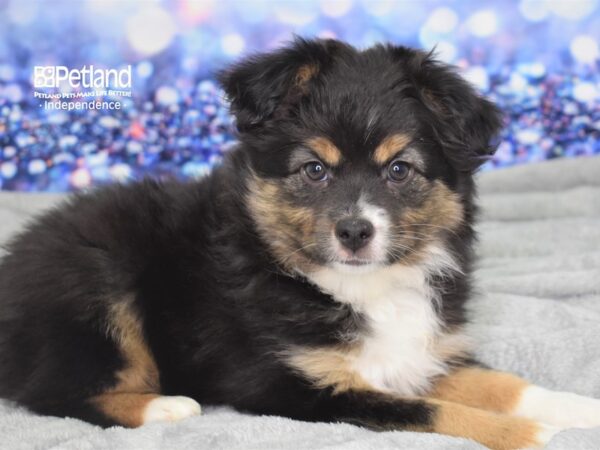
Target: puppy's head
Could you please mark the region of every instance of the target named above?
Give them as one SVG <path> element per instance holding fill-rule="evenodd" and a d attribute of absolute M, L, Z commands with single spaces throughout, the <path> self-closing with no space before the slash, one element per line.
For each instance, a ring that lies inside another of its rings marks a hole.
<path fill-rule="evenodd" d="M 501 115 L 495 106 L 481 97 L 448 66 L 434 60 L 429 54 L 403 47 L 377 46 L 361 52 L 338 41 L 314 41 L 296 40 L 290 47 L 243 61 L 221 75 L 221 82 L 230 100 L 244 151 L 248 152 L 251 168 L 247 183 L 248 207 L 262 238 L 278 261 L 289 270 L 306 273 L 326 267 L 344 271 L 368 271 L 395 263 L 416 264 L 429 244 L 444 246 L 471 222 L 472 173 L 495 151 L 490 143 L 501 127 Z"/>

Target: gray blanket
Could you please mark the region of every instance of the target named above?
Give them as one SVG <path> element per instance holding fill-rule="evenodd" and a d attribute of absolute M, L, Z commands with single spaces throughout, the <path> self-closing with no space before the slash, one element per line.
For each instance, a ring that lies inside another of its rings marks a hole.
<path fill-rule="evenodd" d="M 472 303 L 472 333 L 479 344 L 477 357 L 495 368 L 512 371 L 546 387 L 600 397 L 600 213 L 600 157 L 555 161 L 482 174 L 480 180 L 482 215 L 479 250 L 481 258 L 476 272 L 478 292 Z M 172 424 L 152 424 L 131 430 L 118 427 L 104 430 L 77 420 L 35 416 L 18 407 L 0 401 L 0 449 L 49 449 L 306 449 L 481 449 L 480 445 L 467 440 L 438 435 L 407 432 L 376 433 L 346 424 L 309 424 L 276 417 L 259 417 L 240 414 L 225 408 L 205 408 L 203 415 Z M 21 228 L 27 217 L 56 201 L 56 196 L 1 193 L 0 198 L 0 241 Z M 547 449 L 600 449 L 600 428 L 585 430 L 566 430 L 556 435 Z"/>

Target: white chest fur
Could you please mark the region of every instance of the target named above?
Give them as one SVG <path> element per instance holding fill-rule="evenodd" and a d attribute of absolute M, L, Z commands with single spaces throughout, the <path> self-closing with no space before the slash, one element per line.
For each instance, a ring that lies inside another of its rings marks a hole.
<path fill-rule="evenodd" d="M 360 351 L 352 358 L 351 366 L 363 379 L 377 389 L 409 396 L 421 394 L 430 387 L 431 379 L 446 372 L 448 368 L 444 360 L 444 351 L 439 349 L 446 346 L 445 341 L 451 340 L 453 345 L 464 342 L 463 338 L 454 334 L 450 336 L 445 335 L 435 308 L 436 297 L 427 280 L 428 274 L 436 270 L 449 269 L 451 265 L 447 254 L 441 254 L 437 248 L 433 253 L 438 252 L 435 264 L 408 267 L 399 265 L 384 267 L 368 273 L 346 273 L 328 267 L 310 275 L 310 279 L 324 291 L 329 293 L 338 301 L 350 304 L 366 317 L 370 329 L 361 339 Z"/>

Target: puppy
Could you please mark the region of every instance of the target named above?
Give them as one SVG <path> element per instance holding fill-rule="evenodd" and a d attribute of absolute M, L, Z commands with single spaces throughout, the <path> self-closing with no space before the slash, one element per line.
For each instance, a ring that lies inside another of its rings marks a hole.
<path fill-rule="evenodd" d="M 470 438 L 497 450 L 541 446 L 561 427 L 600 425 L 600 401 L 533 386 L 515 376 L 482 368 L 470 356 L 469 339 L 464 335 L 465 303 L 469 298 L 475 209 L 472 173 L 495 151 L 492 142 L 502 123 L 499 109 L 481 97 L 449 67 L 425 53 L 403 47 L 379 45 L 362 52 L 337 41 L 297 41 L 286 48 L 249 58 L 221 74 L 220 79 L 238 123 L 239 145 L 209 177 L 188 183 L 146 181 L 109 187 L 76 196 L 38 218 L 10 243 L 0 266 L 0 395 L 41 414 L 76 417 L 102 426 L 121 425 L 133 428 L 152 421 L 177 420 L 200 413 L 200 404 L 227 405 L 246 412 L 284 416 L 305 421 L 344 421 L 374 429 L 426 431 Z"/>

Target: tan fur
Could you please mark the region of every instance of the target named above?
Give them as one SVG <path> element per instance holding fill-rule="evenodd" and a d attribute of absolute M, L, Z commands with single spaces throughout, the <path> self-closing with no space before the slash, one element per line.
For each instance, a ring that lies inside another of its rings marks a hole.
<path fill-rule="evenodd" d="M 136 427 L 141 426 L 144 422 L 144 413 L 147 406 L 150 401 L 158 397 L 158 394 L 148 393 L 144 394 L 140 393 L 107 393 L 93 397 L 91 401 L 102 413 L 123 425 L 129 427 Z"/>
<path fill-rule="evenodd" d="M 91 397 L 89 401 L 108 417 L 125 426 L 136 427 L 143 424 L 143 414 L 148 402 L 159 396 L 160 389 L 158 369 L 144 338 L 140 319 L 132 307 L 132 298 L 125 298 L 110 306 L 108 334 L 118 344 L 122 357 L 126 362 L 125 367 L 116 373 L 117 383 L 102 394 Z"/>
<path fill-rule="evenodd" d="M 283 199 L 281 187 L 276 183 L 253 176 L 248 185 L 249 194 L 247 198 L 250 211 L 259 231 L 265 238 L 271 248 L 272 252 L 283 266 L 290 269 L 298 267 L 308 271 L 312 266 L 312 262 L 306 258 L 298 248 L 294 246 L 295 242 L 300 241 L 302 247 L 309 247 L 313 244 L 313 237 L 315 224 L 314 215 L 310 209 L 293 205 Z"/>
<path fill-rule="evenodd" d="M 460 395 L 439 396 L 435 393 L 430 397 L 421 400 L 435 409 L 432 424 L 425 426 L 409 426 L 403 428 L 415 431 L 440 433 L 453 436 L 469 438 L 497 450 L 524 448 L 539 444 L 536 441 L 540 428 L 538 424 L 531 420 L 488 411 L 457 402 L 471 400 Z M 353 356 L 360 350 L 359 345 L 347 348 L 295 349 L 285 355 L 288 364 L 306 376 L 319 388 L 334 387 L 334 394 L 350 390 L 364 391 L 377 390 L 354 372 L 351 367 Z M 484 385 L 473 384 L 468 389 L 473 398 L 477 397 L 477 391 L 482 399 L 486 398 L 488 388 L 495 388 L 484 383 Z M 468 369 L 463 369 L 464 382 L 477 383 L 478 379 L 467 380 L 473 375 L 477 378 L 480 375 L 467 373 Z M 372 425 L 376 428 L 396 429 L 392 423 L 387 426 L 383 424 Z M 445 393 L 452 394 L 449 388 Z M 499 397 L 503 393 L 498 392 Z"/>
<path fill-rule="evenodd" d="M 399 221 L 402 231 L 401 235 L 392 237 L 395 244 L 411 248 L 411 252 L 404 257 L 403 264 L 417 264 L 425 257 L 423 252 L 429 244 L 434 244 L 438 241 L 438 237 L 442 232 L 454 233 L 464 219 L 464 210 L 458 195 L 454 193 L 440 181 L 435 181 L 432 187 L 428 189 L 427 196 L 420 207 L 407 209 Z"/>
<path fill-rule="evenodd" d="M 297 86 L 304 88 L 309 81 L 317 75 L 319 68 L 315 65 L 306 64 L 300 67 L 296 75 L 295 81 Z"/>
<path fill-rule="evenodd" d="M 286 362 L 311 380 L 316 387 L 321 388 L 334 387 L 334 392 L 341 392 L 349 390 L 376 390 L 354 370 L 355 359 L 360 352 L 361 348 L 360 340 L 352 345 L 324 348 L 295 348 L 285 353 Z M 469 344 L 458 329 L 456 333 L 449 333 L 442 336 L 432 344 L 432 351 L 446 360 L 460 359 L 464 357 Z"/>
<path fill-rule="evenodd" d="M 341 151 L 329 140 L 325 138 L 321 137 L 317 137 L 309 140 L 307 144 L 319 157 L 325 163 L 330 166 L 334 166 L 338 165 L 341 161 L 342 157 Z"/>
<path fill-rule="evenodd" d="M 463 331 L 462 327 L 453 327 L 440 336 L 438 338 L 433 346 L 432 350 L 440 359 L 450 363 L 462 360 L 469 354 L 472 348 L 473 344 L 470 338 Z"/>
<path fill-rule="evenodd" d="M 287 355 L 287 360 L 289 364 L 309 378 L 315 386 L 321 388 L 334 387 L 334 392 L 337 393 L 349 390 L 373 390 L 373 387 L 351 368 L 351 364 L 353 356 L 358 350 L 358 348 L 323 348 L 321 349 L 296 349 Z"/>
<path fill-rule="evenodd" d="M 400 152 L 411 142 L 412 138 L 409 134 L 399 133 L 386 137 L 375 150 L 373 154 L 373 159 L 378 165 L 383 165 L 389 162 L 394 156 Z"/>
<path fill-rule="evenodd" d="M 494 413 L 454 403 L 430 400 L 429 403 L 436 406 L 433 424 L 431 428 L 424 431 L 429 431 L 453 436 L 469 438 L 481 443 L 494 450 L 520 449 L 540 445 L 536 440 L 541 427 L 533 420 Z"/>
<path fill-rule="evenodd" d="M 477 368 L 462 368 L 449 375 L 442 378 L 437 382 L 431 396 L 439 399 L 462 404 L 481 409 L 498 412 L 509 413 L 514 410 L 524 390 L 529 384 L 522 379 L 512 374 L 493 371 Z"/>
<path fill-rule="evenodd" d="M 403 222 L 417 227 L 421 224 L 429 224 L 437 226 L 442 226 L 451 231 L 456 228 L 464 220 L 464 210 L 458 196 L 440 181 L 436 180 L 422 205 L 418 208 L 411 209 L 403 216 Z M 432 235 L 437 233 L 433 230 L 431 230 Z"/>
<path fill-rule="evenodd" d="M 118 381 L 111 392 L 138 392 L 142 393 L 149 392 L 159 392 L 159 373 L 155 362 L 145 341 L 139 317 L 134 311 L 130 300 L 124 300 L 111 306 L 110 333 L 119 346 L 123 357 L 127 362 L 126 367 L 116 374 Z"/>

